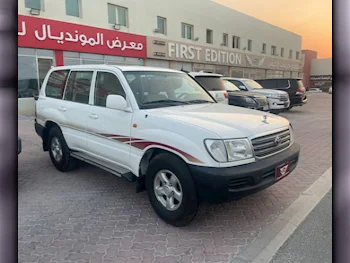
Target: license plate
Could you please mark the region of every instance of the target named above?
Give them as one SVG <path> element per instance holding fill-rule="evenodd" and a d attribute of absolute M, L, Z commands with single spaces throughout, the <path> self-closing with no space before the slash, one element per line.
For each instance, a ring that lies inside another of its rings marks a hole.
<path fill-rule="evenodd" d="M 283 178 L 289 174 L 290 172 L 290 162 L 287 162 L 281 165 L 276 168 L 275 177 L 276 175 L 276 181 L 277 181 Z"/>
<path fill-rule="evenodd" d="M 263 107 L 264 112 L 265 111 L 269 109 L 269 106 L 267 105 Z"/>

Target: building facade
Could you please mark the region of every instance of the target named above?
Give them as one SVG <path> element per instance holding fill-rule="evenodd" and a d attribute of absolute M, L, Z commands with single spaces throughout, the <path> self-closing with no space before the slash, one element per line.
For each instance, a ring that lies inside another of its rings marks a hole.
<path fill-rule="evenodd" d="M 32 97 L 38 93 L 41 82 L 47 72 L 52 66 L 82 64 L 102 64 L 145 65 L 197 71 L 204 70 L 230 76 L 252 78 L 293 77 L 302 77 L 303 67 L 300 36 L 208 0 L 174 1 L 166 0 L 162 1 L 156 0 L 139 1 L 121 0 L 98 1 L 90 0 L 63 0 L 59 1 L 39 0 L 18 0 L 18 80 L 19 112 L 30 112 L 34 110 L 34 101 Z"/>
<path fill-rule="evenodd" d="M 309 88 L 310 86 L 311 67 L 311 64 L 312 60 L 317 59 L 317 52 L 312 50 L 302 50 L 302 54 L 303 54 L 305 58 L 304 61 L 303 74 L 304 72 L 303 81 L 305 87 Z"/>
<path fill-rule="evenodd" d="M 324 58 L 320 59 L 312 59 L 311 63 L 310 86 L 316 88 L 320 88 L 324 91 L 328 91 L 329 87 L 333 86 L 332 85 L 332 58 Z"/>

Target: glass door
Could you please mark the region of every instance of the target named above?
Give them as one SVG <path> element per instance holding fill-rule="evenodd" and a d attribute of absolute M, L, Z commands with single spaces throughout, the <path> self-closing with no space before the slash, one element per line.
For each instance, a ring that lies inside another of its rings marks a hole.
<path fill-rule="evenodd" d="M 49 70 L 52 68 L 53 64 L 53 59 L 51 58 L 42 58 L 38 57 L 37 59 L 38 71 L 39 87 L 39 91 L 40 90 L 45 77 Z"/>

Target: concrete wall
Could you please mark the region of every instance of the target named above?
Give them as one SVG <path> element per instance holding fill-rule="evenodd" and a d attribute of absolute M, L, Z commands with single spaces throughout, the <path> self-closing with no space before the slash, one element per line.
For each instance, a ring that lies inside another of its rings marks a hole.
<path fill-rule="evenodd" d="M 303 81 L 305 87 L 310 87 L 310 83 L 311 67 L 311 62 L 312 60 L 317 58 L 317 52 L 312 50 L 302 50 L 302 54 L 304 55 L 304 67 L 303 74 L 304 72 Z"/>
<path fill-rule="evenodd" d="M 241 37 L 241 48 L 247 47 L 248 38 L 252 40 L 252 54 L 261 54 L 262 47 L 262 43 L 266 43 L 267 56 L 271 54 L 271 45 L 277 46 L 277 54 L 281 54 L 281 48 L 284 47 L 284 58 L 288 60 L 289 50 L 293 50 L 293 60 L 296 60 L 296 51 L 301 52 L 301 36 L 272 25 L 261 21 L 239 12 L 213 2 L 209 0 L 179 0 L 175 1 L 171 0 L 97 0 L 87 0 L 81 1 L 81 18 L 66 16 L 65 1 L 61 0 L 43 0 L 44 6 L 42 11 L 40 17 L 57 20 L 94 26 L 109 29 L 113 29 L 112 25 L 108 24 L 108 20 L 107 3 L 118 5 L 128 8 L 128 15 L 129 27 L 120 30 L 132 33 L 180 41 L 217 48 L 226 48 L 221 46 L 223 33 L 229 34 L 229 45 L 228 49 L 232 50 L 232 36 L 237 36 Z M 199 41 L 181 39 L 181 22 L 194 25 L 194 36 L 199 37 Z M 158 34 L 153 32 L 157 25 L 157 16 L 161 16 L 167 18 L 167 35 Z M 24 7 L 24 0 L 18 1 L 18 13 L 24 15 L 29 15 L 29 9 Z M 213 44 L 206 44 L 206 29 L 213 29 Z"/>
<path fill-rule="evenodd" d="M 313 59 L 311 62 L 311 76 L 330 75 L 332 75 L 332 58 L 325 58 L 323 59 Z"/>

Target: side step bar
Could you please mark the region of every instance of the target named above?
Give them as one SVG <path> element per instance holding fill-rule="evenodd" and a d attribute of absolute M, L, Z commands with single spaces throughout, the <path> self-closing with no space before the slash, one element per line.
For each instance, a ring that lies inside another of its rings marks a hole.
<path fill-rule="evenodd" d="M 132 182 L 136 181 L 136 176 L 132 173 L 122 168 L 125 171 L 117 171 L 98 163 L 84 156 L 84 157 L 79 154 L 75 152 L 71 152 L 71 156 L 75 158 L 90 164 L 100 168 L 106 171 L 119 177 L 121 177 L 130 182 Z"/>

